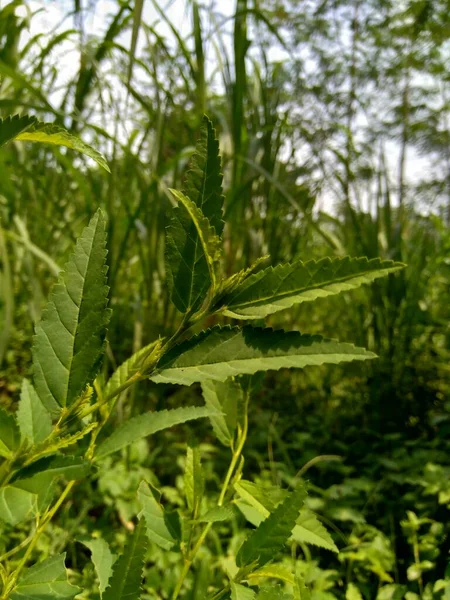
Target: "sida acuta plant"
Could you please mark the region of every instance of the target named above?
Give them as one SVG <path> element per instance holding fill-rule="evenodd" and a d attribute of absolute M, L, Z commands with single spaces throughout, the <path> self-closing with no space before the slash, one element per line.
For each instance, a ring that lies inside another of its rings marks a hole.
<path fill-rule="evenodd" d="M 231 460 L 219 491 L 208 498 L 200 451 L 194 443 L 187 448 L 184 479 L 185 507 L 174 510 L 164 505 L 160 491 L 144 480 L 135 493 L 141 509 L 122 555 L 116 559 L 103 538 L 79 540 L 89 548 L 98 579 L 98 594 L 105 600 L 139 600 L 141 593 L 148 543 L 179 554 L 180 566 L 170 594 L 173 600 L 186 594 L 190 571 L 215 524 L 233 520 L 239 512 L 254 528 L 234 555 L 234 572 L 223 576 L 223 587 L 208 591 L 210 599 L 263 600 L 268 598 L 301 599 L 308 593 L 299 574 L 276 563 L 286 544 L 311 544 L 337 553 L 336 543 L 315 514 L 305 507 L 307 488 L 301 479 L 291 490 L 263 487 L 242 477 L 243 459 L 248 430 L 248 412 L 254 389 L 261 385 L 261 373 L 268 370 L 373 359 L 375 355 L 363 348 L 320 336 L 260 326 L 263 318 L 303 302 L 349 290 L 403 268 L 402 264 L 389 261 L 343 258 L 302 261 L 264 268 L 262 260 L 230 277 L 223 276 L 223 204 L 221 162 L 218 142 L 211 122 L 205 117 L 183 190 L 171 190 L 175 205 L 169 216 L 166 240 L 166 270 L 172 301 L 180 313 L 180 324 L 171 337 L 159 338 L 126 360 L 104 385 L 97 376 L 103 355 L 111 312 L 108 306 L 105 217 L 99 209 L 90 220 L 52 291 L 32 342 L 33 379 L 24 379 L 17 414 L 0 411 L 0 519 L 12 528 L 27 522 L 29 534 L 0 558 L 0 600 L 72 599 L 82 590 L 69 583 L 63 553 L 36 563 L 36 543 L 81 478 L 89 477 L 94 467 L 101 470 L 104 458 L 151 434 L 195 419 L 208 418 L 218 441 L 229 450 Z M 181 385 L 201 384 L 205 405 L 142 413 L 127 420 L 110 433 L 107 426 L 120 394 L 142 379 Z M 0 121 L 0 146 L 15 139 L 63 144 L 86 153 L 107 169 L 102 155 L 61 129 L 39 124 L 35 118 L 17 117 Z M 201 328 L 202 323 L 215 317 L 236 319 L 237 324 Z M 200 333 L 191 334 L 194 324 Z"/>

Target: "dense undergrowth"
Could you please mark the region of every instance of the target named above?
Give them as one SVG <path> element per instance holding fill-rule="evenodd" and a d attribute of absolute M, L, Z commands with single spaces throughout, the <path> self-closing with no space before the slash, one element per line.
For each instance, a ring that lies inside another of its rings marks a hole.
<path fill-rule="evenodd" d="M 173 336 L 181 322 L 180 302 L 171 303 L 165 260 L 165 228 L 175 201 L 168 188 L 182 189 L 205 111 L 216 125 L 223 159 L 224 183 L 223 278 L 251 265 L 259 256 L 269 256 L 259 269 L 287 261 L 360 256 L 404 262 L 408 267 L 349 293 L 302 303 L 264 319 L 270 327 L 331 336 L 377 353 L 378 360 L 340 365 L 310 366 L 299 371 L 269 371 L 252 393 L 242 479 L 259 487 L 236 492 L 234 503 L 241 508 L 210 529 L 183 584 L 179 598 L 202 600 L 235 575 L 234 559 L 255 518 L 248 505 L 262 518 L 282 500 L 277 490 L 295 489 L 298 482 L 309 481 L 308 508 L 329 533 L 294 542 L 276 557 L 271 575 L 280 587 L 260 598 L 282 598 L 293 591 L 285 573 L 294 572 L 306 587 L 297 592 L 317 600 L 440 599 L 449 596 L 450 406 L 448 303 L 450 240 L 448 217 L 450 140 L 448 126 L 448 14 L 443 1 L 306 3 L 238 1 L 231 21 L 194 2 L 188 2 L 193 31 L 185 40 L 174 27 L 165 39 L 139 10 L 140 2 L 117 2 L 101 36 L 89 38 L 87 1 L 68 5 L 76 28 L 27 39 L 28 18 L 15 10 L 28 2 L 8 2 L 0 11 L 0 116 L 28 112 L 78 135 L 106 154 L 110 175 L 75 151 L 17 141 L 0 148 L 0 400 L 3 410 L 16 412 L 23 378 L 31 375 L 33 333 L 60 268 L 65 264 L 85 226 L 101 206 L 106 216 L 111 317 L 107 346 L 95 394 L 124 360 L 160 336 Z M 202 513 L 212 509 L 230 460 L 205 419 L 154 434 L 103 460 L 102 469 L 79 483 L 37 541 L 29 565 L 65 552 L 70 582 L 84 591 L 78 598 L 99 598 L 99 583 L 90 557 L 101 550 L 94 540 L 106 539 L 113 553 L 119 555 L 142 507 L 136 492 L 144 479 L 159 490 L 166 510 L 191 509 L 186 493 L 185 465 L 201 459 L 205 490 Z M 188 387 L 142 380 L 119 396 L 110 431 L 143 412 L 201 405 L 202 392 L 198 383 Z M 166 547 L 150 542 L 146 555 L 142 599 L 170 599 L 184 567 L 166 539 Z M 0 524 L 0 555 L 5 555 L 29 536 L 31 520 L 15 526 Z M 58 62 L 70 43 L 82 61 L 70 81 L 59 79 Z M 413 151 L 429 161 L 413 178 L 408 158 Z M 231 322 L 225 314 L 206 316 L 204 327 Z M 270 48 L 284 47 L 283 63 L 271 59 Z M 234 600 L 250 597 L 239 587 L 227 591 Z M 318 68 L 312 74 L 305 59 L 305 48 Z M 159 8 L 158 18 L 165 23 L 168 15 Z M 208 60 L 218 67 L 211 74 Z"/>

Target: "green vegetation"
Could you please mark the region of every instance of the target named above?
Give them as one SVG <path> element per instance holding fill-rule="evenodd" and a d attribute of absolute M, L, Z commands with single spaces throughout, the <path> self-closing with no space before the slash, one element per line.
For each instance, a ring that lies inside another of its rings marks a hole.
<path fill-rule="evenodd" d="M 307 2 L 238 0 L 231 18 L 197 2 L 176 0 L 191 22 L 187 36 L 157 1 L 110 2 L 104 31 L 92 36 L 86 27 L 97 2 L 56 3 L 69 17 L 52 32 L 30 35 L 27 29 L 41 18 L 34 3 L 17 0 L 0 6 L 0 600 L 100 599 L 109 600 L 443 600 L 450 595 L 449 338 L 450 174 L 448 11 L 443 0 Z M 79 56 L 75 76 L 66 78 L 61 57 L 69 51 Z M 412 167 L 414 155 L 424 165 L 420 174 Z"/>

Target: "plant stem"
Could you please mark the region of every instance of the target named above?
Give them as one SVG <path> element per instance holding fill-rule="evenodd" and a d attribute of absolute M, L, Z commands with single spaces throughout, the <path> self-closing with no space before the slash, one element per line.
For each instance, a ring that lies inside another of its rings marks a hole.
<path fill-rule="evenodd" d="M 10 594 L 14 588 L 21 572 L 25 566 L 41 535 L 47 526 L 61 506 L 67 497 L 75 483 L 75 481 L 70 481 L 66 486 L 60 497 L 51 509 L 48 510 L 44 516 L 41 523 L 36 529 L 32 537 L 28 538 L 29 544 L 19 564 L 9 578 L 3 595 L 0 600 L 8 600 Z"/>
<path fill-rule="evenodd" d="M 244 417 L 242 427 L 239 433 L 238 443 L 236 449 L 233 453 L 231 461 L 224 480 L 221 489 L 217 503 L 218 507 L 222 507 L 232 478 L 241 455 L 245 444 L 248 432 L 248 410 L 249 394 L 247 391 L 244 408 Z M 172 596 L 172 600 L 177 600 L 186 577 L 198 552 L 203 544 L 212 526 L 212 522 L 206 524 L 202 530 L 198 539 L 191 551 L 187 555 L 184 562 L 183 568 L 177 581 L 175 589 Z"/>

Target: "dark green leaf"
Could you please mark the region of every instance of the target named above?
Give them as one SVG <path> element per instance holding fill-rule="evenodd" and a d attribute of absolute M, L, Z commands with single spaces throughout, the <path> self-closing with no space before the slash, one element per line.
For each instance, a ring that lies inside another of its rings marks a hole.
<path fill-rule="evenodd" d="M 306 497 L 306 491 L 304 487 L 299 485 L 296 490 L 289 494 L 283 502 L 260 524 L 258 528 L 251 533 L 240 549 L 236 558 L 237 566 L 242 567 L 257 561 L 259 566 L 262 566 L 274 558 L 284 545 L 291 535 Z"/>
<path fill-rule="evenodd" d="M 102 596 L 103 600 L 139 600 L 141 591 L 144 564 L 147 547 L 147 539 L 145 529 L 145 520 L 141 519 L 137 525 L 133 533 L 129 538 L 123 553 L 114 564 L 112 577 L 109 582 L 109 586 Z"/>
<path fill-rule="evenodd" d="M 36 390 L 46 409 L 54 415 L 58 415 L 61 408 L 72 404 L 95 377 L 103 354 L 107 325 L 111 312 L 106 308 L 108 289 L 106 285 L 106 244 L 105 222 L 99 210 L 95 215 L 77 243 L 76 248 L 59 281 L 54 287 L 40 323 L 37 327 L 33 347 L 33 362 Z"/>

